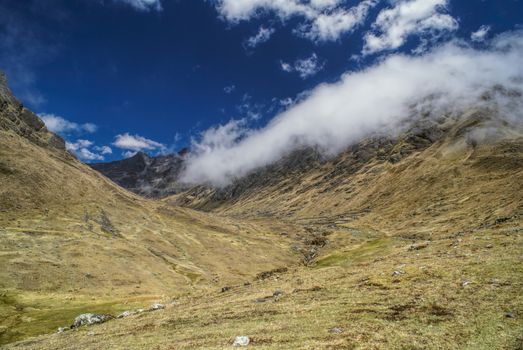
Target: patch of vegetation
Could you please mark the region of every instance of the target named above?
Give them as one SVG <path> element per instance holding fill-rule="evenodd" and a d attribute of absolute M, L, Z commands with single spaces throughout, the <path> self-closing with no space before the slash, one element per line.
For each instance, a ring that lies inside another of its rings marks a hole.
<path fill-rule="evenodd" d="M 115 315 L 132 307 L 130 304 L 125 304 L 124 300 L 101 300 L 94 301 L 89 297 L 76 298 L 73 302 L 55 296 L 43 299 L 42 298 L 34 299 L 30 294 L 23 296 L 19 294 L 4 292 L 0 294 L 0 317 L 3 321 L 0 330 L 0 345 L 7 344 L 18 340 L 43 334 L 56 332 L 59 327 L 70 327 L 74 318 L 83 313 L 106 313 Z"/>
<path fill-rule="evenodd" d="M 341 266 L 369 261 L 378 257 L 385 255 L 392 245 L 392 239 L 387 237 L 368 241 L 356 248 L 345 252 L 334 253 L 316 261 L 316 267 Z"/>

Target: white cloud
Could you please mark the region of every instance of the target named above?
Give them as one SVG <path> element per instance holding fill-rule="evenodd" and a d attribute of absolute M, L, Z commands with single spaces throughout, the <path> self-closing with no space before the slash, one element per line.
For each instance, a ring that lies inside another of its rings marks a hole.
<path fill-rule="evenodd" d="M 245 45 L 248 48 L 254 49 L 254 48 L 263 43 L 268 41 L 275 31 L 273 28 L 266 28 L 262 26 L 259 29 L 257 34 L 251 37 L 246 40 Z"/>
<path fill-rule="evenodd" d="M 487 36 L 491 29 L 491 27 L 486 25 L 482 25 L 479 29 L 471 34 L 471 40 L 475 42 L 481 42 L 485 40 Z"/>
<path fill-rule="evenodd" d="M 283 71 L 291 73 L 292 72 L 297 72 L 302 79 L 308 78 L 316 74 L 324 68 L 324 63 L 320 61 L 320 60 L 314 52 L 310 57 L 303 59 L 297 59 L 293 65 L 284 62 L 280 62 L 280 66 Z"/>
<path fill-rule="evenodd" d="M 95 144 L 91 140 L 79 139 L 74 142 L 66 142 L 66 149 L 74 154 L 80 159 L 84 161 L 102 161 L 105 159 L 104 155 L 112 153 L 112 150 L 107 146 L 97 147 L 91 148 Z"/>
<path fill-rule="evenodd" d="M 352 31 L 359 25 L 363 24 L 371 8 L 377 4 L 380 0 L 364 0 L 353 7 L 348 7 L 344 1 L 338 0 L 312 0 L 308 2 L 297 0 L 216 0 L 216 6 L 218 11 L 223 19 L 232 23 L 244 21 L 266 14 L 274 14 L 284 21 L 292 17 L 301 17 L 301 22 L 295 33 L 312 40 L 316 42 L 337 40 L 344 34 Z M 266 30 L 259 39 L 265 39 L 270 32 Z M 256 42 L 256 37 L 248 39 Z"/>
<path fill-rule="evenodd" d="M 489 106 L 498 108 L 498 114 L 519 122 L 523 122 L 523 108 L 521 98 L 510 100 L 511 105 L 501 97 L 489 102 L 481 99 L 484 92 L 499 84 L 508 89 L 523 91 L 523 67 L 520 63 L 523 55 L 523 32 L 516 32 L 498 37 L 490 43 L 488 49 L 476 50 L 461 42 L 453 42 L 440 46 L 420 56 L 392 55 L 373 66 L 361 71 L 345 73 L 335 84 L 321 84 L 305 98 L 274 118 L 267 126 L 253 130 L 238 122 L 234 121 L 204 133 L 202 139 L 194 142 L 194 149 L 182 178 L 187 183 L 210 183 L 220 186 L 246 175 L 257 168 L 272 163 L 299 146 L 317 146 L 330 154 L 335 154 L 355 142 L 376 132 L 397 131 L 406 119 L 415 115 L 412 105 L 418 103 L 417 109 L 430 110 L 436 118 L 444 112 L 458 112 L 473 107 Z"/>
<path fill-rule="evenodd" d="M 446 13 L 449 0 L 401 0 L 393 2 L 393 7 L 382 10 L 373 24 L 373 31 L 366 34 L 364 38 L 365 42 L 363 54 L 371 54 L 383 51 L 396 49 L 402 46 L 410 36 L 415 35 L 426 37 L 438 37 L 442 35 L 456 30 L 459 26 L 457 21 L 451 16 Z"/>
<path fill-rule="evenodd" d="M 152 10 L 161 11 L 162 9 L 161 1 L 159 0 L 114 0 L 112 1 L 118 2 L 129 5 L 136 9 L 136 10 L 143 11 L 148 11 Z"/>
<path fill-rule="evenodd" d="M 379 0 L 366 0 L 354 7 L 347 9 L 340 9 L 332 12 L 324 13 L 319 13 L 313 21 L 309 24 L 303 25 L 297 32 L 305 37 L 317 42 L 334 41 L 338 39 L 344 34 L 348 32 L 352 32 L 355 28 L 364 23 L 369 11 L 372 7 L 376 6 Z"/>
<path fill-rule="evenodd" d="M 128 133 L 116 135 L 113 145 L 120 149 L 137 152 L 140 151 L 153 151 L 157 150 L 160 151 L 166 149 L 166 146 L 161 143 L 154 141 L 138 135 L 132 135 Z"/>
<path fill-rule="evenodd" d="M 38 115 L 44 122 L 48 130 L 57 133 L 61 134 L 76 133 L 93 133 L 97 131 L 97 127 L 95 124 L 89 123 L 80 124 L 73 122 L 67 120 L 62 117 L 52 114 L 42 113 Z"/>
<path fill-rule="evenodd" d="M 236 86 L 234 85 L 229 85 L 231 86 L 227 86 L 224 88 L 224 92 L 227 94 L 231 94 L 236 88 Z"/>
<path fill-rule="evenodd" d="M 108 146 L 97 146 L 93 148 L 95 149 L 94 150 L 101 153 L 102 155 L 111 154 L 113 153 L 112 149 Z"/>
<path fill-rule="evenodd" d="M 293 71 L 293 68 L 291 64 L 281 61 L 280 64 L 281 69 L 286 72 L 290 72 L 289 73 Z"/>

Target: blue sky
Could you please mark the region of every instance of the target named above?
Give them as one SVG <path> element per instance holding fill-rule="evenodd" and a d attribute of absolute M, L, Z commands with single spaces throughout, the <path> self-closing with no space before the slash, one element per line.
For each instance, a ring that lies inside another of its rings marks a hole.
<path fill-rule="evenodd" d="M 221 132 L 217 125 L 250 130 L 262 128 L 276 116 L 320 84 L 337 82 L 343 73 L 365 69 L 393 54 L 421 55 L 437 45 L 452 40 L 462 40 L 474 47 L 480 47 L 498 34 L 517 29 L 523 24 L 523 0 L 458 1 L 454 0 L 359 0 L 355 1 L 329 0 L 292 1 L 248 0 L 0 0 L 0 69 L 6 71 L 12 88 L 17 96 L 69 142 L 70 149 L 85 161 L 109 161 L 128 156 L 139 149 L 154 154 L 180 149 L 203 137 L 206 131 Z M 411 18 L 403 18 L 401 7 L 412 10 Z M 251 131 L 241 131 L 234 136 L 244 139 Z"/>

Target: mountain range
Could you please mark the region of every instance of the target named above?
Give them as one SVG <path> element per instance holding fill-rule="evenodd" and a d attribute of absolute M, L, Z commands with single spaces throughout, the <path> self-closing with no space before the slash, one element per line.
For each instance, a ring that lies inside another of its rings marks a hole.
<path fill-rule="evenodd" d="M 290 150 L 282 159 L 223 186 L 183 183 L 180 176 L 193 155 L 189 152 L 154 157 L 141 153 L 125 160 L 104 164 L 84 165 L 66 150 L 64 140 L 46 129 L 45 124 L 13 96 L 3 75 L 0 80 L 0 283 L 0 346 L 6 349 L 218 349 L 230 347 L 237 336 L 248 336 L 252 347 L 268 349 L 445 349 L 519 349 L 523 347 L 523 261 L 523 129 L 520 123 L 504 118 L 495 106 L 439 115 L 418 115 L 393 134 L 378 134 L 365 138 L 334 155 L 312 147 Z M 98 325 L 68 328 L 79 314 L 90 313 L 117 315 L 128 310 L 120 317 Z"/>

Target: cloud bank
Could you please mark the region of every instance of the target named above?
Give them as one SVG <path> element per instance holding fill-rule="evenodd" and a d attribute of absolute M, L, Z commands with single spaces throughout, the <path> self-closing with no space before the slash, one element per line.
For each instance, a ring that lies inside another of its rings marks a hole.
<path fill-rule="evenodd" d="M 338 153 L 349 145 L 374 132 L 394 129 L 412 113 L 411 106 L 430 97 L 430 110 L 440 113 L 444 111 L 457 111 L 479 106 L 482 94 L 496 85 L 502 85 L 507 88 L 523 91 L 523 66 L 520 61 L 523 56 L 523 32 L 519 31 L 498 36 L 489 43 L 487 49 L 477 50 L 462 42 L 454 41 L 417 56 L 392 55 L 366 70 L 345 73 L 337 83 L 320 85 L 305 98 L 274 118 L 268 125 L 260 129 L 249 129 L 240 122 L 236 121 L 205 131 L 199 140 L 193 142 L 193 151 L 181 180 L 190 183 L 207 183 L 219 186 L 224 186 L 258 168 L 272 163 L 299 146 L 317 146 L 331 154 Z M 503 111 L 517 120 L 523 120 L 523 104 L 519 98 L 517 107 Z"/>

